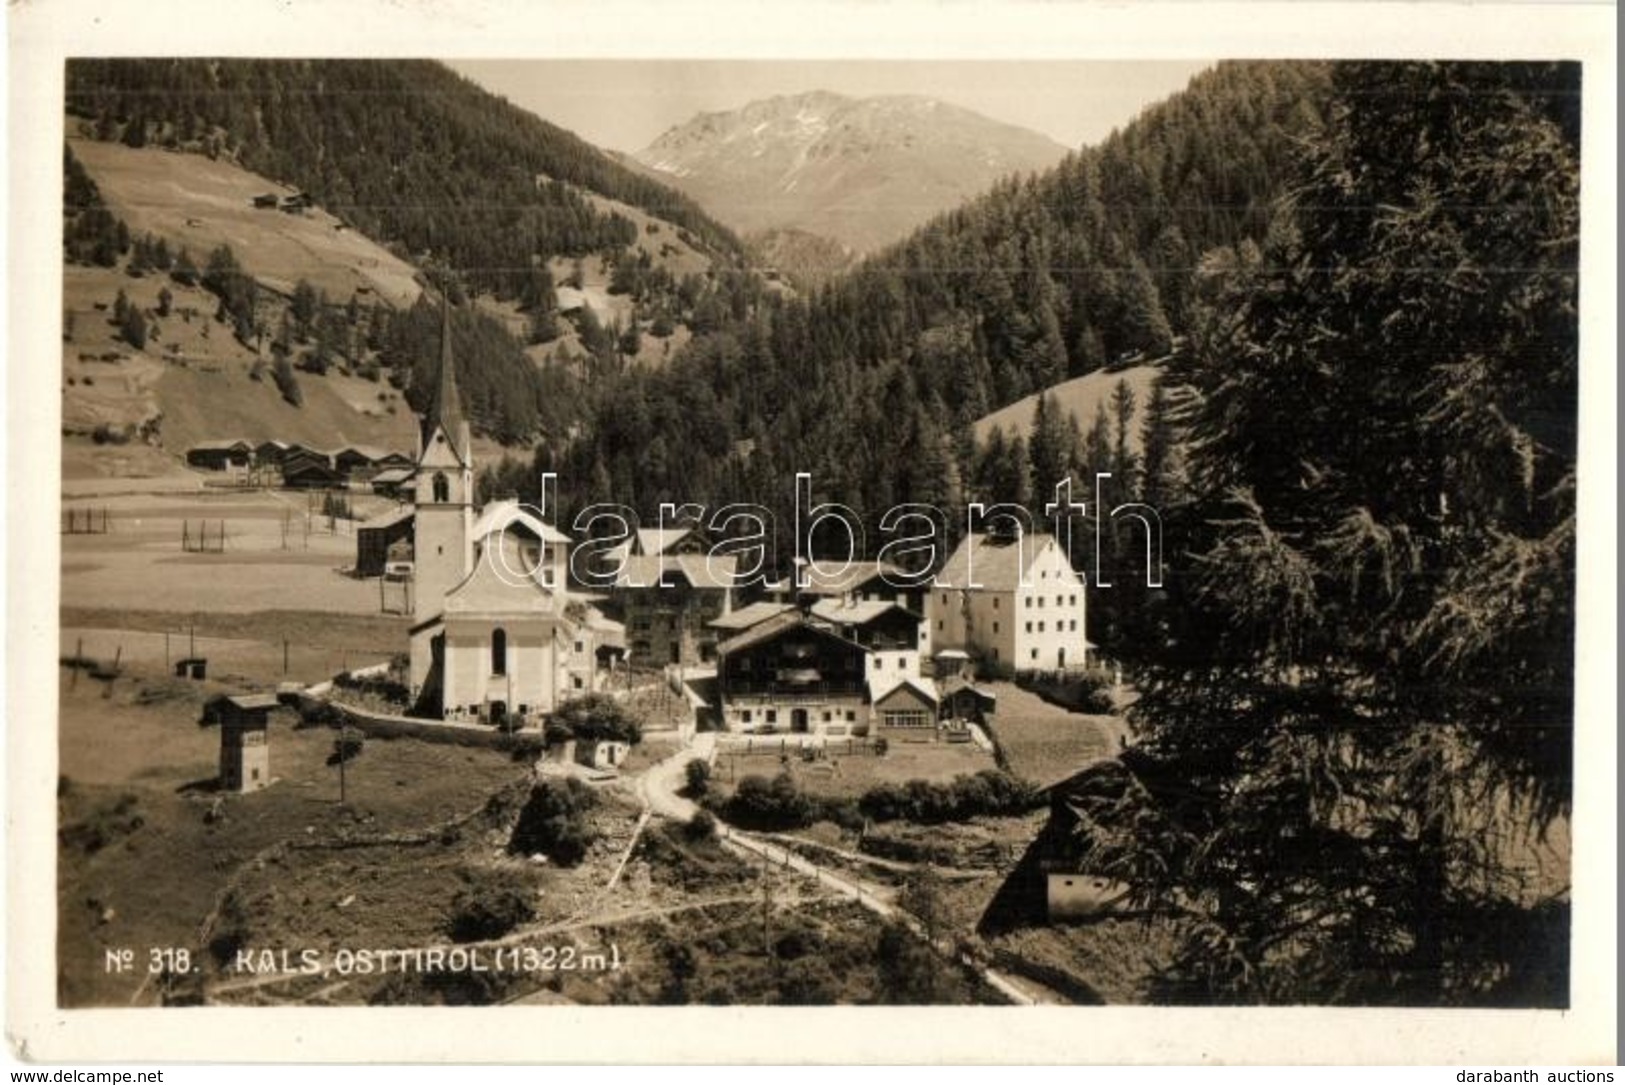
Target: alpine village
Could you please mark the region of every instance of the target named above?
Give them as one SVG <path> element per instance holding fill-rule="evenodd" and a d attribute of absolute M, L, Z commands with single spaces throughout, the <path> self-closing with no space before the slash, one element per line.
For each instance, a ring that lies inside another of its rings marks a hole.
<path fill-rule="evenodd" d="M 64 118 L 57 974 L 60 1006 L 437 1004 L 1285 1004 L 1565 1008 L 1568 1004 L 1578 381 L 1579 69 L 1560 63 L 1219 62 L 1091 145 L 1070 148 L 946 103 L 814 91 L 695 118 L 638 154 L 608 153 L 435 61 L 70 60 Z"/>

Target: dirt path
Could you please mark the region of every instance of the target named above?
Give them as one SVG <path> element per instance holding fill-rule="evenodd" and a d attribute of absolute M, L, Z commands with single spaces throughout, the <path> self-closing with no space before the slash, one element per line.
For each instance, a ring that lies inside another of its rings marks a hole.
<path fill-rule="evenodd" d="M 809 877 L 820 887 L 852 901 L 884 918 L 900 920 L 920 938 L 931 941 L 916 919 L 896 905 L 894 891 L 846 872 L 838 872 L 814 863 L 758 835 L 719 824 L 717 833 L 724 846 L 746 857 Z M 655 814 L 687 821 L 699 807 L 680 794 L 687 762 L 698 759 L 709 760 L 714 753 L 715 733 L 696 734 L 693 744 L 647 770 L 637 781 L 638 793 Z M 1017 1005 L 1033 1005 L 1055 1001 L 1026 983 L 970 960 L 956 950 L 932 941 L 932 948 L 977 971 L 985 982 Z"/>

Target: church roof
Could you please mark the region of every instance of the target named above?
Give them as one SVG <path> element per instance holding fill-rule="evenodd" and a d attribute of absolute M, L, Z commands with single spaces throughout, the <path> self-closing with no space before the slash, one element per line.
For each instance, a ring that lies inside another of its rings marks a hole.
<path fill-rule="evenodd" d="M 521 528 L 533 537 L 545 542 L 570 543 L 570 538 L 529 511 L 517 500 L 505 499 L 488 503 L 482 510 L 472 529 L 472 538 L 482 540 L 494 532 L 506 531 L 514 527 Z"/>
<path fill-rule="evenodd" d="M 442 295 L 442 310 L 441 354 L 436 392 L 429 404 L 422 420 L 421 435 L 421 448 L 427 451 L 436 429 L 442 429 L 460 462 L 466 466 L 471 462 L 469 427 L 462 413 L 460 396 L 457 388 L 453 353 L 449 301 Z"/>
<path fill-rule="evenodd" d="M 562 606 L 553 593 L 529 577 L 515 576 L 499 568 L 495 562 L 483 559 L 476 562 L 473 570 L 455 587 L 446 594 L 443 610 L 444 618 L 476 616 L 541 618 L 562 616 Z"/>

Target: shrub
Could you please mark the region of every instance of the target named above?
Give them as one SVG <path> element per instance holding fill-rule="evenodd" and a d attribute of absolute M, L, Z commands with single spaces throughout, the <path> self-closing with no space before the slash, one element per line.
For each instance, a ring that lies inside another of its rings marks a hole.
<path fill-rule="evenodd" d="M 596 804 L 596 798 L 588 787 L 575 778 L 544 780 L 535 785 L 513 831 L 508 848 L 511 853 L 522 854 L 542 853 L 561 865 L 574 865 L 583 860 L 596 835 L 587 815 Z"/>
<path fill-rule="evenodd" d="M 814 821 L 815 806 L 800 789 L 793 777 L 786 771 L 770 780 L 760 775 L 748 775 L 741 779 L 726 807 L 729 819 L 747 828 L 778 830 L 803 827 Z"/>
<path fill-rule="evenodd" d="M 479 880 L 459 890 L 448 913 L 445 928 L 454 942 L 483 941 L 502 937 L 519 925 L 534 918 L 534 907 L 524 894 L 513 887 L 497 883 L 493 877 Z"/>
<path fill-rule="evenodd" d="M 704 841 L 712 839 L 716 836 L 717 828 L 716 818 L 708 810 L 700 809 L 687 821 L 684 827 L 685 835 L 692 841 Z"/>
<path fill-rule="evenodd" d="M 636 744 L 642 739 L 641 723 L 619 700 L 604 694 L 592 693 L 568 702 L 550 716 L 544 732 L 550 744 L 574 738 L 589 741 L 618 741 Z"/>
<path fill-rule="evenodd" d="M 902 784 L 882 783 L 871 788 L 858 800 L 858 808 L 865 817 L 875 821 L 906 820 L 930 824 L 964 820 L 979 816 L 997 816 L 1021 813 L 1033 808 L 1038 799 L 1031 786 L 1021 779 L 999 769 L 985 769 L 973 775 L 958 775 L 949 783 L 916 779 Z"/>
<path fill-rule="evenodd" d="M 704 761 L 696 759 L 688 762 L 685 768 L 686 787 L 684 792 L 691 798 L 703 797 L 708 791 L 711 772 L 709 764 Z"/>
<path fill-rule="evenodd" d="M 364 737 L 361 732 L 345 726 L 334 740 L 334 749 L 328 763 L 334 765 L 344 762 L 352 761 L 361 754 L 364 747 Z"/>

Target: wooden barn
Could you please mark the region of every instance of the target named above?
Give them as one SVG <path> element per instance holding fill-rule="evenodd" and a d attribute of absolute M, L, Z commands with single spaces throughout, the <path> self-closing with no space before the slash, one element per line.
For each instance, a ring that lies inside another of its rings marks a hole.
<path fill-rule="evenodd" d="M 235 439 L 203 442 L 188 449 L 186 457 L 189 466 L 210 470 L 225 470 L 235 467 L 247 467 L 254 453 L 254 448 L 247 440 Z"/>
<path fill-rule="evenodd" d="M 406 506 L 367 520 L 358 526 L 356 532 L 357 543 L 355 573 L 359 577 L 374 577 L 383 575 L 390 558 L 391 547 L 398 542 L 412 540 L 415 521 L 414 508 Z"/>
<path fill-rule="evenodd" d="M 334 467 L 331 457 L 326 454 L 300 448 L 292 450 L 285 457 L 282 467 L 283 483 L 289 489 L 319 489 L 342 488 L 347 484 L 347 478 Z"/>

